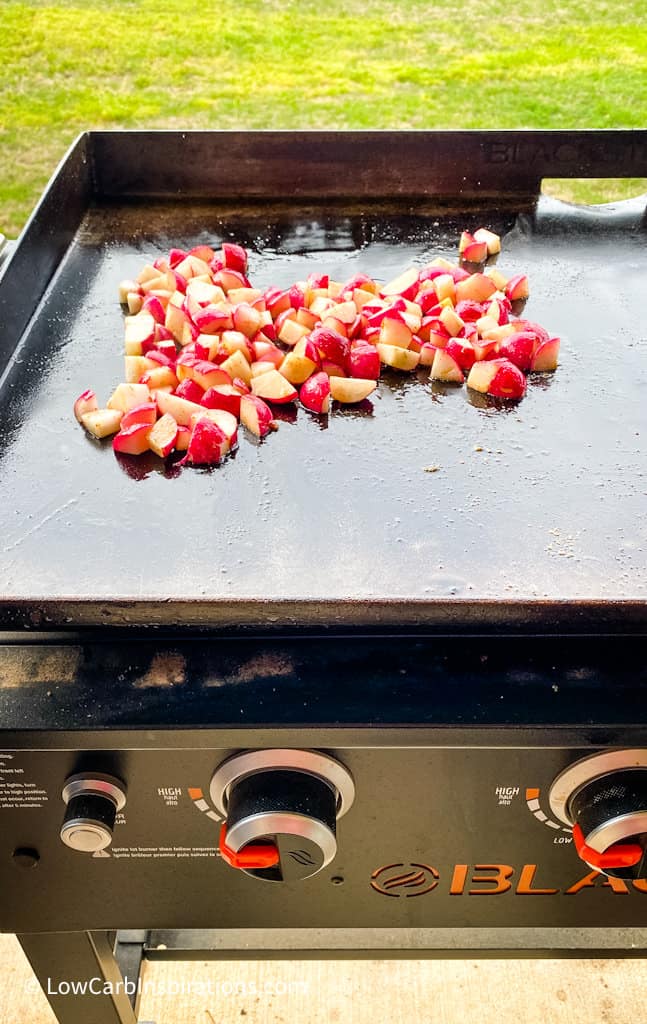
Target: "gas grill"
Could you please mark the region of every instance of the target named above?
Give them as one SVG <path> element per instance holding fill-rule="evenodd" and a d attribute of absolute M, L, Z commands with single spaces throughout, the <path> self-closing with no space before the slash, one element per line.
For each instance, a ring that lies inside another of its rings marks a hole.
<path fill-rule="evenodd" d="M 56 988 L 56 981 L 134 978 L 144 957 L 265 956 L 644 955 L 647 926 L 647 517 L 644 289 L 647 271 L 645 197 L 600 208 L 577 208 L 540 196 L 542 177 L 647 177 L 647 132 L 384 132 L 350 133 L 90 132 L 75 142 L 0 271 L 0 531 L 3 551 L 0 567 L 0 928 L 17 933 L 61 1024 L 134 1024 L 137 998 L 120 989 L 77 996 Z M 280 414 L 280 429 L 262 444 L 248 440 L 219 469 L 182 471 L 151 456 L 117 458 L 74 424 L 70 401 L 88 386 L 106 394 L 121 377 L 122 320 L 116 284 L 173 246 L 233 240 L 250 247 L 254 285 L 286 285 L 319 267 L 342 281 L 358 270 L 385 277 L 438 255 L 453 256 L 458 230 L 483 224 L 505 236 L 501 265 L 525 269 L 531 280 L 530 316 L 563 337 L 561 365 L 551 379 L 536 378 L 522 404 L 505 408 L 479 395 L 413 377 L 386 374 L 370 408 L 335 412 L 326 428 L 303 412 Z"/>

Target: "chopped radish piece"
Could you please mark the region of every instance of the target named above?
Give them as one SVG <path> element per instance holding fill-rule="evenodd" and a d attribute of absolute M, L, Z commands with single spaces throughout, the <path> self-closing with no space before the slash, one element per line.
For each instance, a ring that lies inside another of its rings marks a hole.
<path fill-rule="evenodd" d="M 178 424 L 186 426 L 190 426 L 192 415 L 197 412 L 204 412 L 203 408 L 200 404 L 192 402 L 178 396 L 159 391 L 156 396 L 157 405 L 161 415 L 168 414 L 172 415 Z"/>
<path fill-rule="evenodd" d="M 242 246 L 232 243 L 222 243 L 222 256 L 224 264 L 227 268 L 237 271 L 242 274 L 246 274 L 248 258 L 246 250 Z"/>
<path fill-rule="evenodd" d="M 377 385 L 375 380 L 370 380 L 355 378 L 350 378 L 332 377 L 330 380 L 330 394 L 333 399 L 341 403 L 349 404 L 361 402 L 369 396 L 375 389 Z"/>
<path fill-rule="evenodd" d="M 187 451 L 188 449 L 191 433 L 190 428 L 183 425 L 177 425 L 177 433 L 175 445 L 175 448 L 178 452 Z"/>
<path fill-rule="evenodd" d="M 376 347 L 368 342 L 361 340 L 352 343 L 346 362 L 346 368 L 350 376 L 369 380 L 378 380 L 380 371 L 380 358 Z"/>
<path fill-rule="evenodd" d="M 293 385 L 300 385 L 312 375 L 317 368 L 317 363 L 304 355 L 298 355 L 293 351 L 287 354 L 280 364 L 279 371 L 284 378 Z"/>
<path fill-rule="evenodd" d="M 131 409 L 148 401 L 149 397 L 149 390 L 146 384 L 134 383 L 120 383 L 111 396 L 107 403 L 107 408 L 118 410 L 122 412 L 127 412 Z"/>
<path fill-rule="evenodd" d="M 147 402 L 134 407 L 124 414 L 121 420 L 120 429 L 124 430 L 136 424 L 147 424 L 151 426 L 157 421 L 157 405 L 153 402 Z"/>
<path fill-rule="evenodd" d="M 474 232 L 474 239 L 478 242 L 482 242 L 486 244 L 488 255 L 495 255 L 501 251 L 501 243 L 500 236 L 489 230 L 484 228 L 481 228 Z"/>
<path fill-rule="evenodd" d="M 148 424 L 135 424 L 117 433 L 113 439 L 113 449 L 123 454 L 138 455 L 150 450 L 149 437 L 152 427 Z"/>
<path fill-rule="evenodd" d="M 560 340 L 557 336 L 540 343 L 536 350 L 531 362 L 530 369 L 538 372 L 553 371 L 557 368 L 560 345 Z"/>
<path fill-rule="evenodd" d="M 410 371 L 416 368 L 420 360 L 420 354 L 415 352 L 394 346 L 382 344 L 378 344 L 377 349 L 381 362 L 395 369 L 406 371 Z"/>
<path fill-rule="evenodd" d="M 118 410 L 106 409 L 98 409 L 98 410 L 87 412 L 82 417 L 81 422 L 85 429 L 95 437 L 101 439 L 116 433 L 119 429 L 122 416 L 122 412 Z"/>
<path fill-rule="evenodd" d="M 241 393 L 232 385 L 220 385 L 209 389 L 205 392 L 201 400 L 201 404 L 206 408 L 213 409 L 221 409 L 229 413 L 238 418 L 240 414 Z"/>
<path fill-rule="evenodd" d="M 513 277 L 508 280 L 505 290 L 505 296 L 512 302 L 525 299 L 529 296 L 529 284 L 527 276 L 524 273 Z"/>
<path fill-rule="evenodd" d="M 194 413 L 191 417 L 191 427 L 199 420 L 205 418 L 216 424 L 226 436 L 232 447 L 236 446 L 237 440 L 237 435 L 238 421 L 236 417 L 224 410 L 220 409 L 212 409 L 202 408 L 199 413 Z"/>
<path fill-rule="evenodd" d="M 221 463 L 229 450 L 229 440 L 221 429 L 212 421 L 204 416 L 196 421 L 192 428 L 186 456 L 184 461 L 197 465 L 217 465 Z"/>
<path fill-rule="evenodd" d="M 254 395 L 241 395 L 240 418 L 244 426 L 258 437 L 263 437 L 272 429 L 274 422 L 272 412 L 263 400 Z"/>
<path fill-rule="evenodd" d="M 96 397 L 95 392 L 91 390 L 86 390 L 76 400 L 73 408 L 74 414 L 78 422 L 82 422 L 82 419 L 85 414 L 98 410 L 98 403 Z"/>
<path fill-rule="evenodd" d="M 251 382 L 251 389 L 253 394 L 268 401 L 280 404 L 293 401 L 297 398 L 297 392 L 293 385 L 277 370 L 273 369 L 268 372 L 253 378 Z"/>
<path fill-rule="evenodd" d="M 490 298 L 497 290 L 497 288 L 492 278 L 484 274 L 476 273 L 461 281 L 456 284 L 456 297 L 458 301 L 467 300 L 471 300 L 477 302 L 483 302 Z"/>
<path fill-rule="evenodd" d="M 320 414 L 329 412 L 331 388 L 331 380 L 325 372 L 319 372 L 310 377 L 301 387 L 299 394 L 300 401 L 303 406 L 314 413 Z"/>
<path fill-rule="evenodd" d="M 174 450 L 178 432 L 178 425 L 174 418 L 169 414 L 165 414 L 155 423 L 150 432 L 149 437 L 149 445 L 150 449 L 161 458 L 165 458 Z"/>
<path fill-rule="evenodd" d="M 221 369 L 225 371 L 231 379 L 237 377 L 242 379 L 244 383 L 249 386 L 251 379 L 251 369 L 249 363 L 241 351 L 235 351 L 221 365 Z M 216 383 L 210 386 L 218 386 Z"/>
<path fill-rule="evenodd" d="M 203 398 L 205 393 L 203 389 L 193 380 L 189 378 L 185 378 L 179 383 L 174 392 L 175 395 L 195 404 L 201 404 Z"/>
<path fill-rule="evenodd" d="M 394 311 L 390 311 L 386 313 L 381 322 L 379 340 L 380 344 L 395 346 L 407 349 L 411 343 L 412 337 L 412 331 L 408 326 L 401 313 Z"/>
<path fill-rule="evenodd" d="M 506 358 L 521 370 L 526 372 L 530 369 L 536 347 L 536 337 L 533 333 L 527 332 L 516 332 L 507 337 L 499 346 L 499 353 L 502 358 Z"/>
<path fill-rule="evenodd" d="M 462 259 L 469 263 L 481 264 L 486 260 L 488 253 L 486 242 L 479 242 L 474 240 L 465 246 L 462 252 Z"/>
<path fill-rule="evenodd" d="M 462 384 L 465 380 L 463 372 L 457 360 L 445 349 L 437 349 L 434 358 L 430 373 L 430 378 L 447 382 Z"/>
<path fill-rule="evenodd" d="M 502 398 L 515 400 L 523 397 L 526 389 L 526 381 L 523 373 L 513 364 L 504 358 L 495 360 L 476 362 L 470 371 L 467 382 L 468 386 L 478 391 Z"/>
<path fill-rule="evenodd" d="M 417 292 L 419 283 L 419 271 L 412 267 L 380 288 L 380 295 L 387 297 L 398 295 L 410 299 L 414 298 Z"/>

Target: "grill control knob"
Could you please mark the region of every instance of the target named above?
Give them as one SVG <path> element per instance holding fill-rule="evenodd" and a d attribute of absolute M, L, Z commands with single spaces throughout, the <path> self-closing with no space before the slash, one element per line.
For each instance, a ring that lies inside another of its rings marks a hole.
<path fill-rule="evenodd" d="M 65 845 L 80 852 L 91 853 L 99 852 L 110 845 L 117 812 L 124 808 L 126 801 L 126 791 L 124 783 L 112 776 L 100 773 L 81 773 L 70 776 L 66 781 L 62 795 L 67 806 L 60 834 L 61 839 Z"/>
<path fill-rule="evenodd" d="M 328 755 L 313 751 L 289 750 L 263 750 L 238 754 L 222 764 L 213 775 L 210 792 L 215 805 L 227 819 L 220 836 L 220 852 L 226 863 L 256 877 L 272 881 L 292 882 L 312 876 L 328 865 L 337 853 L 336 821 L 349 809 L 354 797 L 354 784 L 346 768 Z"/>
<path fill-rule="evenodd" d="M 647 876 L 647 750 L 609 751 L 591 756 L 572 765 L 559 775 L 551 787 L 550 802 L 554 814 L 564 822 L 573 826 L 573 837 L 578 856 L 591 867 L 608 875 L 623 878 L 641 878 Z"/>

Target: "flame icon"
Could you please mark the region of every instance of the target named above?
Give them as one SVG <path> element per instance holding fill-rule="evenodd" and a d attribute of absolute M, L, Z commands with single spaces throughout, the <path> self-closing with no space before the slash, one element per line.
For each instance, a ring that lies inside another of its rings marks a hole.
<path fill-rule="evenodd" d="M 314 860 L 309 852 L 305 850 L 292 850 L 289 854 L 297 863 L 303 866 L 311 866 L 315 864 Z"/>
<path fill-rule="evenodd" d="M 439 874 L 437 870 L 431 866 L 412 862 L 411 864 L 395 863 L 383 866 L 375 870 L 371 876 L 371 888 L 385 896 L 398 897 L 403 896 L 410 897 L 423 895 L 433 890 L 438 883 Z M 406 869 L 392 874 L 397 869 Z"/>

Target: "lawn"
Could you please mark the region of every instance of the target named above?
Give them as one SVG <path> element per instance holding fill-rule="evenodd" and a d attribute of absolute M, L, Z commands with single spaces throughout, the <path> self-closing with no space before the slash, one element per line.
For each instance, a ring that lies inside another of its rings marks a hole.
<path fill-rule="evenodd" d="M 224 0 L 194 4 L 181 0 L 80 0 L 73 2 L 0 0 L 0 231 L 16 235 L 56 163 L 79 131 L 91 127 L 116 128 L 153 127 L 500 128 L 647 127 L 647 22 L 643 0 L 628 0 L 621 8 L 605 0 L 517 0 L 513 5 L 484 0 L 417 2 L 410 0 L 345 0 L 344 4 L 307 0 Z M 552 185 L 563 197 L 590 202 L 646 191 L 646 181 Z"/>

